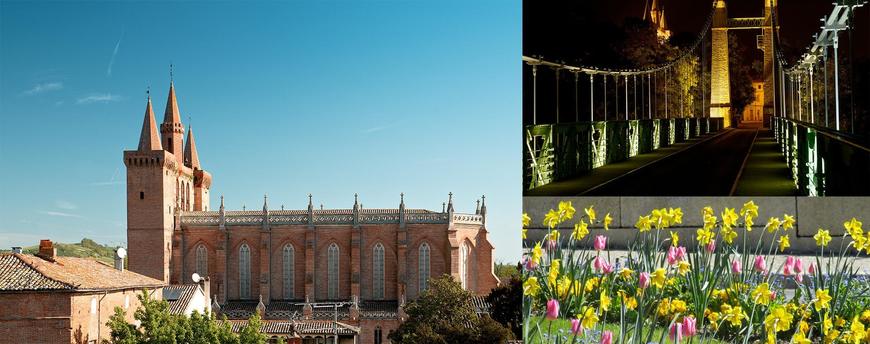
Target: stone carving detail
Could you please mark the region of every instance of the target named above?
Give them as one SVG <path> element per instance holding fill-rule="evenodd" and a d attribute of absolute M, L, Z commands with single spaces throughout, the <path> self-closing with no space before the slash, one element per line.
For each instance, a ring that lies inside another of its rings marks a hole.
<path fill-rule="evenodd" d="M 313 212 L 313 221 L 314 225 L 354 225 L 354 215 L 347 210 L 337 209 Z M 417 209 L 406 209 L 404 215 L 406 224 L 446 224 L 450 218 L 448 213 L 433 212 Z M 364 213 L 359 213 L 359 224 L 371 224 L 400 223 L 400 214 L 394 209 L 365 209 Z M 309 223 L 309 214 L 305 211 L 289 210 L 285 211 L 269 211 L 269 225 L 304 225 Z M 262 211 L 226 211 L 224 216 L 226 224 L 235 225 L 263 225 L 265 217 Z M 220 224 L 220 211 L 194 211 L 192 212 L 182 212 L 180 216 L 182 225 L 202 225 L 207 226 Z M 479 215 L 453 213 L 454 223 L 482 224 L 483 217 Z"/>

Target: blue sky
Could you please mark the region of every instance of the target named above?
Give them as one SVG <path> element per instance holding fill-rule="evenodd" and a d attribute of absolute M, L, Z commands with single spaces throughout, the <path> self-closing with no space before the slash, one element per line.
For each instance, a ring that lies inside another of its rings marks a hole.
<path fill-rule="evenodd" d="M 263 193 L 269 193 L 270 207 L 305 208 L 309 192 L 318 204 L 334 208 L 351 208 L 355 192 L 365 207 L 397 207 L 400 192 L 406 193 L 406 206 L 439 210 L 452 190 L 457 211 L 473 213 L 477 197 L 486 193 L 489 213 L 488 226 L 498 260 L 517 260 L 520 254 L 519 217 L 521 210 L 521 152 L 515 141 L 520 132 L 521 5 L 519 1 L 421 1 L 249 3 L 0 2 L 0 247 L 36 245 L 43 238 L 72 243 L 84 237 L 115 244 L 125 241 L 125 173 L 121 151 L 136 148 L 145 106 L 146 89 L 150 84 L 158 122 L 162 120 L 169 83 L 169 63 L 174 64 L 174 81 L 185 126 L 192 121 L 201 163 L 213 175 L 212 204 L 215 208 L 222 193 L 229 208 L 262 208 Z"/>

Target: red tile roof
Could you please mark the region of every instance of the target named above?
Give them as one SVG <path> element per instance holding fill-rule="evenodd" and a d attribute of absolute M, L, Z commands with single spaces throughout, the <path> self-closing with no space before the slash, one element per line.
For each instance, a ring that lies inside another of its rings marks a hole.
<path fill-rule="evenodd" d="M 0 254 L 0 292 L 55 290 L 88 291 L 93 290 L 113 290 L 122 289 L 163 287 L 164 282 L 126 270 L 120 271 L 103 263 L 91 259 L 70 257 L 55 257 L 55 262 L 48 261 L 36 256 L 14 253 Z"/>

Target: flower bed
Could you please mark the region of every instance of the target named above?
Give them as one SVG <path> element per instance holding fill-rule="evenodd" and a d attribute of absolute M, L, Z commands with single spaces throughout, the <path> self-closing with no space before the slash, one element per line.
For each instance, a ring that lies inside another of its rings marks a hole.
<path fill-rule="evenodd" d="M 549 229 L 542 241 L 526 242 L 526 228 L 532 219 L 523 214 L 524 267 L 523 276 L 524 339 L 534 343 L 609 343 L 722 342 L 811 343 L 815 342 L 870 343 L 870 294 L 865 278 L 858 278 L 854 260 L 861 252 L 870 252 L 870 235 L 864 235 L 861 222 L 853 218 L 842 224 L 846 230 L 837 248 L 830 247 L 832 239 L 829 230 L 819 229 L 814 237 L 819 248 L 815 256 L 799 258 L 788 256 L 774 267 L 773 255 L 787 255 L 790 244 L 787 232 L 795 228 L 795 218 L 787 214 L 767 221 L 758 240 L 746 240 L 758 216 L 758 208 L 751 200 L 738 209 L 726 208 L 718 214 L 709 206 L 701 210 L 704 226 L 696 230 L 695 244 L 685 247 L 673 227 L 682 223 L 683 212 L 680 208 L 656 209 L 637 220 L 635 237 L 627 244 L 628 256 L 621 260 L 611 258 L 607 233 L 612 220 L 608 213 L 601 217 L 591 206 L 578 215 L 571 202 L 560 202 L 558 209 L 550 210 L 542 220 Z M 556 227 L 572 221 L 575 229 L 564 238 Z M 598 233 L 590 233 L 591 224 L 600 224 L 604 229 Z"/>

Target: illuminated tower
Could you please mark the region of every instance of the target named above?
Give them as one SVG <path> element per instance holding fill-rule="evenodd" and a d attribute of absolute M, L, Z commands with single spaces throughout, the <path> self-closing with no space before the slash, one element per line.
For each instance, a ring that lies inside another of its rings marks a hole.
<path fill-rule="evenodd" d="M 730 99 L 729 61 L 728 40 L 728 17 L 726 5 L 724 0 L 716 0 L 712 26 L 711 83 L 710 117 L 717 117 L 724 118 L 724 126 L 727 127 L 731 126 L 730 119 L 731 106 Z"/>

